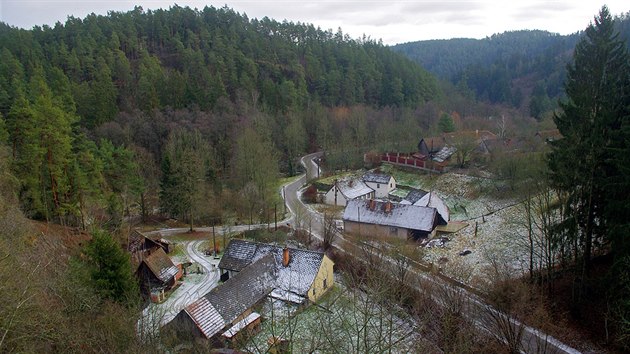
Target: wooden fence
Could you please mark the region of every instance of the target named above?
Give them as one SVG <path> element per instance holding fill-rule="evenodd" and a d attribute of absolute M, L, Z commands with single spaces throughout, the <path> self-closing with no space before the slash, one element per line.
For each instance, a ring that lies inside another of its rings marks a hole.
<path fill-rule="evenodd" d="M 444 166 L 436 163 L 430 160 L 425 160 L 416 158 L 412 154 L 408 153 L 385 153 L 381 155 L 381 161 L 410 167 L 442 173 L 444 170 Z"/>

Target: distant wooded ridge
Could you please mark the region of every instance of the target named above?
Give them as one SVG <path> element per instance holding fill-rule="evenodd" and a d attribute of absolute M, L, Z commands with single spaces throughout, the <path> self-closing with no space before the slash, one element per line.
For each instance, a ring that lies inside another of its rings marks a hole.
<path fill-rule="evenodd" d="M 228 8 L 205 7 L 202 11 L 176 5 L 167 10 L 143 10 L 139 7 L 129 12 L 111 12 L 106 16 L 92 14 L 82 19 L 71 17 L 65 23 L 25 30 L 0 24 L 0 62 L 0 111 L 6 116 L 19 86 L 28 81 L 37 66 L 43 67 L 49 86 L 59 92 L 64 81 L 76 104 L 76 110 L 85 125 L 96 126 L 111 119 L 118 110 L 127 111 L 136 108 L 147 110 L 166 107 L 179 108 L 197 106 L 202 110 L 213 109 L 222 98 L 263 106 L 272 111 L 298 109 L 316 101 L 326 106 L 362 104 L 374 106 L 413 106 L 434 98 L 438 93 L 434 77 L 402 55 L 393 52 L 379 42 L 368 39 L 353 40 L 341 32 L 324 31 L 311 25 L 263 19 L 251 19 Z"/>
<path fill-rule="evenodd" d="M 539 30 L 508 31 L 478 40 L 462 38 L 446 40 L 430 40 L 404 43 L 391 46 L 393 50 L 404 54 L 441 79 L 446 80 L 457 86 L 459 91 L 481 101 L 511 105 L 539 119 L 547 111 L 557 107 L 557 101 L 564 96 L 563 86 L 566 75 L 566 66 L 571 59 L 575 45 L 581 37 L 583 32 L 566 35 L 561 35 Z M 617 28 L 621 37 L 630 44 L 630 12 L 615 19 Z"/>

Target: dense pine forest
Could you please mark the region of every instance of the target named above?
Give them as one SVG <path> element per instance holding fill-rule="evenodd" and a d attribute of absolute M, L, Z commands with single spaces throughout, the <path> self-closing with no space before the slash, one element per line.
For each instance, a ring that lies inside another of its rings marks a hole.
<path fill-rule="evenodd" d="M 323 30 L 309 24 L 249 18 L 226 7 L 196 10 L 175 5 L 169 9 L 112 12 L 26 30 L 0 23 L 0 292 L 10 300 L 0 302 L 0 352 L 158 352 L 182 347 L 168 338 L 145 337 L 138 329 L 142 301 L 127 253 L 121 247 L 133 226 L 190 225 L 191 236 L 195 226 L 222 226 L 274 223 L 283 207 L 279 191 L 286 178 L 302 173 L 298 160 L 305 153 L 324 150 L 326 167 L 341 174 L 364 167 L 363 153 L 415 151 L 419 138 L 461 130 L 495 130 L 501 144 L 534 138 L 535 131 L 555 128 L 562 139 L 540 141 L 540 148 L 496 154 L 467 166 L 464 156 L 454 169 L 459 176 L 491 181 L 492 191 L 479 189 L 475 197 L 511 198 L 523 208 L 515 223 L 526 226 L 528 234 L 521 237 L 530 247 L 529 272 L 494 281 L 482 295 L 508 314 L 512 305 L 538 320 L 524 323 L 539 328 L 574 326 L 557 332 L 592 336 L 588 340 L 612 352 L 630 349 L 630 245 L 628 238 L 630 171 L 627 166 L 630 137 L 630 62 L 626 44 L 630 36 L 630 15 L 613 18 L 605 6 L 586 31 L 565 37 L 542 31 L 507 32 L 481 40 L 424 41 L 388 47 L 366 36 L 355 40 L 341 31 Z M 478 333 L 460 312 L 438 306 L 418 299 L 428 327 L 434 326 L 440 352 L 471 352 Z M 498 341 L 496 352 L 521 352 Z M 210 345 L 196 343 L 190 351 L 211 352 Z M 330 234 L 335 226 L 332 217 L 324 214 L 324 222 Z M 534 249 L 543 254 L 535 265 Z M 473 144 L 460 147 L 472 154 Z M 421 248 L 409 243 L 420 258 Z M 395 303 L 398 310 L 411 304 Z M 362 280 L 376 281 L 356 272 Z"/>
<path fill-rule="evenodd" d="M 565 98 L 563 86 L 566 76 L 566 65 L 570 62 L 575 46 L 584 33 L 580 32 L 569 35 L 561 35 L 539 30 L 524 30 L 496 34 L 480 40 L 463 38 L 459 39 L 419 41 L 394 45 L 391 49 L 406 55 L 440 78 L 448 81 L 457 86 L 459 91 L 474 99 L 516 107 L 538 119 L 557 107 L 558 100 Z M 626 43 L 630 43 L 630 13 L 615 18 L 615 26 Z"/>
<path fill-rule="evenodd" d="M 134 204 L 145 216 L 159 209 L 174 217 L 188 217 L 193 194 L 205 189 L 207 197 L 236 191 L 262 202 L 276 196 L 271 183 L 279 172 L 295 174 L 295 158 L 305 151 L 334 145 L 345 151 L 339 159 L 363 145 L 408 142 L 412 147 L 421 123 L 412 112 L 425 103 L 441 96 L 436 80 L 420 67 L 376 41 L 366 38 L 355 40 L 340 32 L 325 31 L 306 24 L 250 19 L 227 8 L 207 7 L 200 11 L 174 6 L 168 10 L 113 12 L 106 16 L 89 15 L 85 19 L 69 18 L 66 23 L 23 30 L 0 24 L 0 113 L 3 117 L 3 139 L 9 147 L 14 174 L 21 181 L 20 202 L 28 217 L 84 226 L 91 222 L 118 224 Z M 220 207 L 205 216 L 219 222 Z M 227 197 L 233 210 L 239 208 L 239 198 Z M 378 133 L 366 126 L 381 126 Z"/>

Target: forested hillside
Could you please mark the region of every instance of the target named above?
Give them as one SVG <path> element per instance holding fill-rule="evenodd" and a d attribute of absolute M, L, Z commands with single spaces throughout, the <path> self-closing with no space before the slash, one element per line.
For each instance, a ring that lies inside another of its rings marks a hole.
<path fill-rule="evenodd" d="M 565 36 L 537 30 L 524 30 L 496 34 L 480 40 L 472 39 L 459 39 L 420 41 L 395 45 L 391 49 L 405 54 L 439 77 L 457 85 L 460 91 L 482 101 L 505 104 L 521 109 L 537 119 L 541 119 L 545 112 L 557 107 L 557 101 L 564 96 L 563 85 L 566 75 L 566 66 L 572 57 L 573 49 L 583 33 L 577 33 Z M 616 24 L 621 36 L 630 43 L 630 14 L 616 18 Z"/>
<path fill-rule="evenodd" d="M 0 24 L 0 88 L 1 140 L 9 146 L 12 171 L 20 182 L 20 203 L 28 217 L 84 226 L 89 222 L 116 225 L 135 208 L 145 216 L 160 210 L 173 217 L 192 219 L 192 209 L 208 210 L 205 221 L 220 222 L 223 210 L 242 210 L 245 198 L 264 204 L 275 198 L 274 185 L 279 166 L 284 173 L 295 173 L 295 157 L 318 146 L 340 149 L 339 164 L 345 164 L 350 150 L 359 153 L 359 147 L 407 141 L 413 145 L 422 123 L 426 129 L 436 114 L 432 110 L 425 121 L 412 114 L 418 107 L 441 96 L 434 78 L 419 66 L 372 39 L 353 40 L 341 32 L 324 31 L 306 24 L 250 19 L 227 8 L 206 7 L 202 11 L 175 6 L 167 10 L 144 11 L 138 7 L 127 13 L 112 12 L 105 16 L 90 15 L 84 19 L 70 18 L 66 23 L 23 30 Z M 381 127 L 377 134 L 366 126 Z"/>

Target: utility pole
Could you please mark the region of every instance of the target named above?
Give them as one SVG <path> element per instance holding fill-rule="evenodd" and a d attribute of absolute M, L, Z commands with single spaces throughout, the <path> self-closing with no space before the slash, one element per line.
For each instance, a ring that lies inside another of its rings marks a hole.
<path fill-rule="evenodd" d="M 215 228 L 216 218 L 212 225 L 213 243 L 213 257 L 216 257 L 216 243 L 215 232 Z"/>
<path fill-rule="evenodd" d="M 274 203 L 274 230 L 277 231 L 277 203 Z"/>
<path fill-rule="evenodd" d="M 225 231 L 227 231 L 225 227 L 223 229 L 223 245 L 224 251 L 227 247 L 226 240 L 226 236 L 227 232 Z"/>
<path fill-rule="evenodd" d="M 359 237 L 361 237 L 361 230 L 360 213 L 360 208 L 358 205 L 357 210 L 357 214 Z"/>
<path fill-rule="evenodd" d="M 286 196 L 285 186 L 283 186 L 282 189 L 282 193 L 284 208 L 284 214 L 282 215 L 286 215 L 287 211 L 287 207 Z"/>

